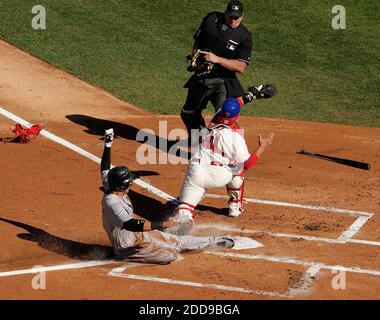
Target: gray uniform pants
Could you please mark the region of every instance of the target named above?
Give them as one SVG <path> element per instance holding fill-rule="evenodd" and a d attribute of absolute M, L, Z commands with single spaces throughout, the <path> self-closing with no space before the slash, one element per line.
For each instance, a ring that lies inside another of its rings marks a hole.
<path fill-rule="evenodd" d="M 156 230 L 143 232 L 133 232 L 119 229 L 118 231 L 114 233 L 113 246 L 114 252 L 117 258 L 130 261 L 147 263 L 162 264 L 167 264 L 175 260 L 176 260 L 178 253 L 188 251 L 202 250 L 208 248 L 213 247 L 218 239 L 213 236 L 207 237 L 187 236 L 177 236 Z"/>

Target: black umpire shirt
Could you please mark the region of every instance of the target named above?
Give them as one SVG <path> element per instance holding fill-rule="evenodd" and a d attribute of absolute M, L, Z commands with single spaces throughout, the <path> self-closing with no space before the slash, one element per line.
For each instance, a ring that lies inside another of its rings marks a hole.
<path fill-rule="evenodd" d="M 225 21 L 225 14 L 218 12 L 210 12 L 203 20 L 200 27 L 194 35 L 194 39 L 198 44 L 199 48 L 204 51 L 210 51 L 217 55 L 227 59 L 234 59 L 242 61 L 249 65 L 251 60 L 252 44 L 252 34 L 241 24 L 236 28 L 229 28 Z M 220 65 L 215 65 L 208 78 L 214 78 L 218 77 L 223 78 L 236 78 L 236 73 L 225 68 Z"/>

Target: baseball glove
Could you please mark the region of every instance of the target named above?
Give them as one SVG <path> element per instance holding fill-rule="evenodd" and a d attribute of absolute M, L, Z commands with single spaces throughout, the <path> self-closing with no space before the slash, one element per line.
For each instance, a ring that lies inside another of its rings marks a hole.
<path fill-rule="evenodd" d="M 271 98 L 276 95 L 277 91 L 277 89 L 275 85 L 269 84 L 265 84 L 267 85 L 250 86 L 247 90 L 247 93 L 251 93 L 252 95 L 252 99 L 260 99 Z"/>
<path fill-rule="evenodd" d="M 261 99 L 270 98 L 276 95 L 277 91 L 277 90 L 276 86 L 269 84 L 266 85 L 250 86 L 242 97 L 244 104 L 248 103 L 254 100 L 255 99 Z"/>
<path fill-rule="evenodd" d="M 186 69 L 190 72 L 195 72 L 196 75 L 201 75 L 210 73 L 214 66 L 214 64 L 205 61 L 203 54 L 202 55 L 201 50 L 198 49 L 194 51 L 192 55 L 189 55 L 186 57 L 189 64 L 188 68 Z"/>

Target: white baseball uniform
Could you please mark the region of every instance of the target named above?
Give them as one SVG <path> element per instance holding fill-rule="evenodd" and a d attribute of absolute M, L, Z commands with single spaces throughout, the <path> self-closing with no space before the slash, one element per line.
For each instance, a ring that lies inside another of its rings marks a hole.
<path fill-rule="evenodd" d="M 237 210 L 241 210 L 244 177 L 242 176 L 245 162 L 251 157 L 243 136 L 238 132 L 226 125 L 218 124 L 213 127 L 209 127 L 208 132 L 202 137 L 202 142 L 190 160 L 186 175 L 180 192 L 179 203 L 174 213 L 174 217 L 184 222 L 180 228 L 176 226 L 165 230 L 174 234 L 187 234 L 191 232 L 193 225 L 193 213 L 195 208 L 201 200 L 206 190 L 226 186 L 230 197 L 229 207 L 237 206 Z"/>
<path fill-rule="evenodd" d="M 117 258 L 122 259 L 126 259 L 137 262 L 164 264 L 170 263 L 176 259 L 179 252 L 193 250 L 199 250 L 218 245 L 223 238 L 212 237 L 177 236 L 156 230 L 140 232 L 134 232 L 122 229 L 124 223 L 133 218 L 133 206 L 127 194 L 120 196 L 111 193 L 107 193 L 109 186 L 107 175 L 109 170 L 104 170 L 102 173 L 102 180 L 105 193 L 102 202 L 102 209 L 103 227 L 112 243 L 113 250 Z"/>

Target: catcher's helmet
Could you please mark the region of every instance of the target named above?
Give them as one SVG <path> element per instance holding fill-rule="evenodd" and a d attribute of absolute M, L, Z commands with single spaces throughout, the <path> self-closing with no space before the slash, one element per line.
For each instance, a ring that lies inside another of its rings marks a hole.
<path fill-rule="evenodd" d="M 107 176 L 110 188 L 110 190 L 115 191 L 120 190 L 124 190 L 128 188 L 131 182 L 137 178 L 136 175 L 132 174 L 127 167 L 123 166 L 118 166 L 113 168 L 109 171 Z"/>
<path fill-rule="evenodd" d="M 218 117 L 219 123 L 225 124 L 228 125 L 233 125 L 237 120 L 239 116 L 241 107 L 239 101 L 235 98 L 227 98 L 229 99 L 225 100 L 221 108 L 218 113 Z"/>

